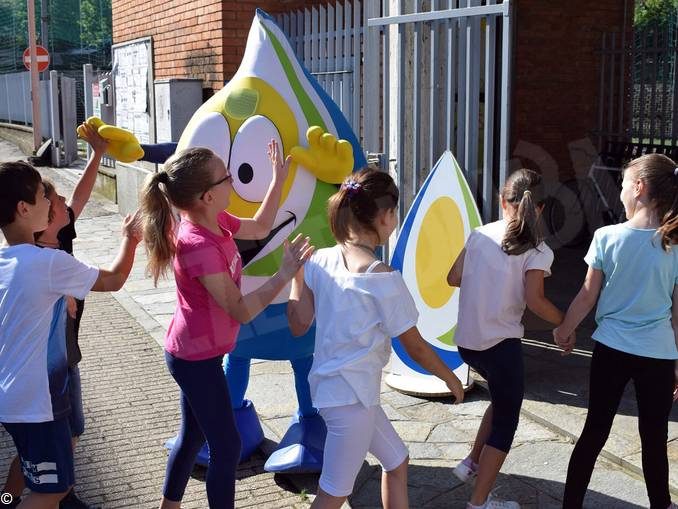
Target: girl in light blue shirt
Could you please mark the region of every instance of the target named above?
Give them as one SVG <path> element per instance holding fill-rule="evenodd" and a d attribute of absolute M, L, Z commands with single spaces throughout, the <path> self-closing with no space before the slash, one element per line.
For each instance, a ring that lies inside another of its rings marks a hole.
<path fill-rule="evenodd" d="M 678 393 L 678 169 L 675 162 L 662 154 L 649 154 L 632 161 L 625 170 L 620 197 L 628 219 L 625 223 L 603 227 L 595 232 L 593 240 L 585 259 L 589 267 L 583 286 L 569 308 L 563 322 L 554 332 L 555 341 L 568 354 L 574 346 L 573 331 L 597 302 L 596 321 L 598 326 L 593 335 L 596 344 L 592 355 L 588 413 L 584 428 L 570 459 L 563 503 L 564 508 L 581 508 L 596 460 L 608 437 L 621 398 L 628 381 L 633 380 L 636 392 L 642 452 L 642 464 L 651 509 L 677 508 L 670 500 L 668 477 L 667 439 L 669 413 Z"/>

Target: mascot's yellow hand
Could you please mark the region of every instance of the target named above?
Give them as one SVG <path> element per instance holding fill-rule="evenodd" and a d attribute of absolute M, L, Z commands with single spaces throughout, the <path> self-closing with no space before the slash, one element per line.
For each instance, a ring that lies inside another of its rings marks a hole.
<path fill-rule="evenodd" d="M 109 142 L 107 152 L 110 156 L 119 161 L 125 163 L 130 163 L 138 160 L 145 154 L 136 137 L 131 131 L 114 126 L 105 124 L 102 120 L 97 117 L 88 117 L 87 124 L 96 129 L 99 135 Z M 79 136 L 83 137 L 82 129 L 80 126 L 77 131 Z"/>
<path fill-rule="evenodd" d="M 337 140 L 335 136 L 325 132 L 320 126 L 310 126 L 307 132 L 308 147 L 295 146 L 290 151 L 293 161 L 309 170 L 318 180 L 329 183 L 340 184 L 353 170 L 354 161 L 352 144 L 345 140 Z"/>

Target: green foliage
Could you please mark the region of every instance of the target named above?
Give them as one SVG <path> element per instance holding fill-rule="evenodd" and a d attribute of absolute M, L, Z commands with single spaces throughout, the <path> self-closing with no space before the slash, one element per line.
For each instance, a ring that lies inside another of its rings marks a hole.
<path fill-rule="evenodd" d="M 652 27 L 665 28 L 675 23 L 678 16 L 678 0 L 637 0 L 635 5 L 634 18 L 634 25 L 636 29 L 644 29 Z"/>
<path fill-rule="evenodd" d="M 98 67 L 110 66 L 110 49 L 112 38 L 111 0 L 47 0 L 48 10 L 48 41 L 42 41 L 40 32 L 41 8 L 41 0 L 34 0 L 36 10 L 36 34 L 39 42 L 48 48 L 52 57 L 51 69 L 63 70 L 74 69 L 81 69 L 83 63 L 91 63 Z M 27 22 L 27 0 L 0 0 L 0 18 L 3 22 L 0 26 L 0 72 L 15 72 L 24 70 L 21 59 L 23 51 L 28 45 Z"/>

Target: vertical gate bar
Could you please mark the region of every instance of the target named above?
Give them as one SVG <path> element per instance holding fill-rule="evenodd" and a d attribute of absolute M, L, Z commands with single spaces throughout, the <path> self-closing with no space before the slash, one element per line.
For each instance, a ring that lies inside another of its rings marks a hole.
<path fill-rule="evenodd" d="M 660 127 L 659 131 L 660 143 L 663 147 L 666 138 L 668 129 L 667 114 L 667 89 L 668 81 L 667 77 L 669 71 L 668 67 L 669 45 L 669 32 L 670 28 L 666 27 L 663 37 L 663 43 L 661 52 L 662 60 L 661 85 L 661 103 L 662 113 L 660 119 Z"/>
<path fill-rule="evenodd" d="M 414 23 L 413 40 L 413 47 L 412 70 L 413 74 L 412 95 L 412 193 L 415 197 L 418 189 L 420 162 L 420 140 L 421 136 L 420 129 L 421 114 L 420 107 L 421 93 L 420 95 L 421 83 L 420 63 L 421 53 L 421 22 Z M 418 4 L 415 0 L 414 5 L 414 13 L 418 12 Z"/>
<path fill-rule="evenodd" d="M 335 30 L 336 34 L 335 39 L 335 69 L 343 71 L 342 74 L 338 75 L 334 82 L 333 98 L 340 107 L 340 108 L 350 123 L 350 117 L 343 101 L 342 92 L 342 84 L 346 75 L 346 67 L 344 66 L 343 47 L 344 28 L 343 25 L 343 5 L 338 1 L 335 6 Z"/>
<path fill-rule="evenodd" d="M 458 65 L 457 117 L 456 127 L 457 135 L 456 150 L 457 160 L 460 164 L 465 165 L 466 157 L 466 145 L 465 140 L 467 135 L 466 128 L 467 86 L 468 87 L 466 72 L 467 72 L 467 33 L 469 29 L 468 20 L 466 17 L 459 19 L 459 24 L 457 41 L 459 46 L 458 53 L 459 60 Z M 459 5 L 466 7 L 470 6 L 472 0 L 460 0 Z M 468 168 L 464 167 L 463 169 L 466 176 L 468 176 Z"/>
<path fill-rule="evenodd" d="M 345 3 L 344 22 L 345 20 L 344 39 L 344 69 L 351 69 L 352 74 L 342 81 L 342 103 L 346 111 L 350 111 L 350 121 L 352 129 L 357 136 L 359 136 L 359 126 L 357 116 L 353 110 L 352 94 L 353 88 L 353 76 L 356 71 L 352 65 L 351 51 L 352 29 L 352 5 L 350 0 Z"/>
<path fill-rule="evenodd" d="M 512 7 L 511 0 L 503 0 L 507 6 L 507 10 L 502 19 L 502 84 L 501 89 L 502 93 L 501 106 L 500 141 L 500 156 L 499 187 L 503 186 L 506 180 L 508 169 L 509 158 L 510 130 L 510 103 L 512 82 L 510 78 L 511 74 L 511 62 L 512 50 L 511 46 L 512 36 Z"/>
<path fill-rule="evenodd" d="M 304 28 L 303 32 L 304 44 L 304 63 L 306 68 L 310 70 L 312 69 L 312 58 L 311 39 L 312 35 L 311 28 L 311 13 L 308 9 L 304 9 Z"/>
<path fill-rule="evenodd" d="M 318 41 L 318 61 L 317 70 L 320 74 L 318 74 L 320 87 L 327 91 L 327 77 L 326 73 L 327 69 L 327 24 L 326 7 L 322 3 L 319 7 L 319 12 Z"/>
<path fill-rule="evenodd" d="M 493 212 L 493 200 L 494 146 L 495 99 L 496 59 L 496 16 L 488 16 L 486 26 L 485 78 L 485 84 L 483 148 L 483 178 L 482 207 L 483 219 L 486 223 L 491 221 Z M 497 0 L 490 0 L 491 5 Z"/>
<path fill-rule="evenodd" d="M 438 106 L 439 95 L 438 91 L 439 89 L 437 77 L 438 77 L 438 65 L 439 31 L 440 23 L 435 21 L 430 24 L 430 81 L 429 85 L 430 89 L 429 104 L 429 140 L 427 157 L 429 170 L 433 168 L 435 161 L 437 147 L 439 115 Z M 435 11 L 440 9 L 440 0 L 431 0 L 431 10 Z"/>
<path fill-rule="evenodd" d="M 642 31 L 639 35 L 641 39 L 640 51 L 641 65 L 640 88 L 639 93 L 639 122 L 638 135 L 640 144 L 644 144 L 645 130 L 644 123 L 645 125 L 645 84 L 647 49 L 647 41 L 646 32 Z M 635 78 L 631 81 L 635 83 Z"/>
<path fill-rule="evenodd" d="M 333 73 L 327 75 L 326 86 L 325 88 L 329 96 L 338 104 L 337 98 L 334 93 L 335 85 L 338 75 L 335 73 L 338 69 L 336 63 L 335 49 L 336 43 L 335 13 L 333 4 L 327 4 L 327 61 L 326 70 Z"/>
<path fill-rule="evenodd" d="M 362 49 L 362 32 L 361 28 L 362 14 L 362 8 L 360 0 L 355 0 L 353 8 L 353 67 L 354 67 L 352 96 L 353 100 L 353 110 L 355 117 L 355 133 L 358 139 L 362 139 L 365 133 L 361 133 L 362 118 L 361 101 L 361 84 L 363 73 L 361 65 Z"/>
<path fill-rule="evenodd" d="M 480 34 L 480 17 L 470 18 L 467 33 L 467 100 L 465 124 L 466 136 L 465 164 L 468 177 L 473 196 L 477 199 L 479 194 L 478 161 L 478 148 L 480 76 Z M 477 6 L 481 4 L 482 0 L 472 0 L 469 6 Z"/>
<path fill-rule="evenodd" d="M 655 131 L 655 121 L 657 106 L 656 107 L 657 79 L 657 71 L 658 67 L 657 63 L 658 51 L 658 36 L 659 28 L 658 24 L 655 24 L 653 37 L 652 56 L 652 69 L 651 73 L 652 85 L 650 92 L 651 96 L 649 116 L 650 122 L 650 137 L 649 144 L 652 145 L 654 144 L 656 132 Z"/>
<path fill-rule="evenodd" d="M 405 47 L 405 24 L 398 24 L 398 47 L 397 51 L 398 73 L 398 96 L 397 117 L 398 121 L 397 138 L 397 172 L 398 186 L 403 196 L 399 201 L 399 225 L 401 225 L 405 217 L 406 210 L 405 208 L 406 200 L 404 184 L 405 184 L 405 169 L 404 165 L 405 151 L 405 141 L 403 137 L 405 130 L 405 57 L 404 53 Z M 398 14 L 403 14 L 403 9 L 402 0 L 398 0 Z"/>
<path fill-rule="evenodd" d="M 382 116 L 383 128 L 382 132 L 383 140 L 383 147 L 382 151 L 387 165 L 387 170 L 390 170 L 390 77 L 390 27 L 386 26 L 383 30 L 382 62 L 383 70 L 382 74 L 383 78 L 382 99 Z M 382 5 L 382 16 L 388 16 L 390 11 L 389 6 L 389 0 L 383 0 Z"/>
<path fill-rule="evenodd" d="M 379 94 L 380 88 L 379 84 L 380 64 L 379 50 L 380 38 L 379 27 L 368 27 L 368 19 L 379 17 L 379 4 L 376 0 L 371 2 L 366 2 L 364 6 L 363 32 L 364 36 L 363 52 L 364 56 L 362 98 L 363 109 L 362 122 L 362 128 L 364 144 L 364 149 L 373 152 L 378 152 L 380 148 L 379 139 Z"/>

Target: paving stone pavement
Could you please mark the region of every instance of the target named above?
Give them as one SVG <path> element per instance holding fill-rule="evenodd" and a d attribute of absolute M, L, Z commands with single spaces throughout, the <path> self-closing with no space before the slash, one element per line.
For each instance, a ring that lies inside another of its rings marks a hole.
<path fill-rule="evenodd" d="M 106 508 L 158 506 L 167 456 L 161 444 L 179 429 L 178 389 L 165 369 L 160 344 L 174 305 L 174 281 L 161 281 L 156 289 L 144 273 L 145 257 L 140 246 L 132 274 L 124 289 L 112 294 L 92 294 L 88 297 L 82 328 L 83 359 L 81 366 L 87 429 L 76 453 L 76 475 L 79 492 L 88 500 Z M 481 388 L 470 391 L 463 405 L 452 405 L 449 400 L 430 400 L 403 395 L 382 384 L 382 406 L 410 449 L 409 490 L 410 507 L 443 508 L 463 508 L 471 490 L 454 478 L 450 469 L 467 454 L 489 397 Z M 317 475 L 275 476 L 262 471 L 266 455 L 283 434 L 296 407 L 293 378 L 289 362 L 254 362 L 247 396 L 254 401 L 267 437 L 263 450 L 238 469 L 236 507 L 307 507 L 317 488 Z M 516 500 L 527 508 L 560 507 L 567 463 L 573 447 L 571 439 L 523 415 L 512 451 L 498 481 L 498 495 Z M 94 196 L 79 220 L 75 250 L 77 258 L 100 266 L 109 263 L 116 253 L 121 219 L 114 204 Z M 594 474 L 585 507 L 621 508 L 644 507 L 648 504 L 643 481 L 636 475 L 601 457 Z M 374 457 L 368 456 L 358 477 L 349 506 L 359 508 L 380 507 L 380 470 Z M 197 471 L 187 487 L 183 508 L 207 508 L 201 471 Z M 61 193 L 69 193 L 81 164 L 70 170 L 40 169 L 55 180 Z M 0 477 L 5 475 L 13 450 L 10 438 L 0 430 Z M 0 140 L 0 160 L 21 157 L 12 146 Z"/>

